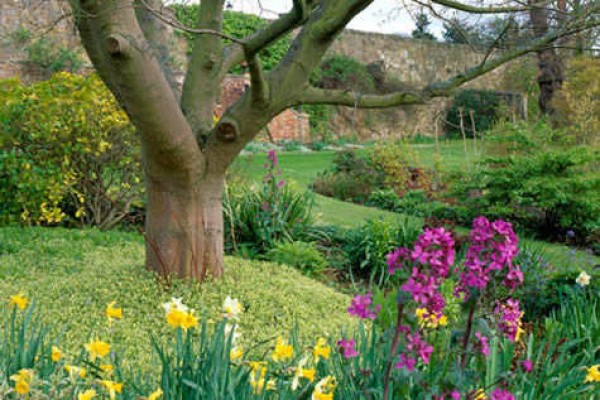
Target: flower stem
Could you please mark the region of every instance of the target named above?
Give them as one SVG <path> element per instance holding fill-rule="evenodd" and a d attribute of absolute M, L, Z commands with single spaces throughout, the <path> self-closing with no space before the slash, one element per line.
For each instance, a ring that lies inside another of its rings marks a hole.
<path fill-rule="evenodd" d="M 470 309 L 466 327 L 465 334 L 463 340 L 463 348 L 461 362 L 461 366 L 463 369 L 466 365 L 467 359 L 467 349 L 469 341 L 471 334 L 473 319 L 476 306 L 476 302 L 474 301 Z"/>
<path fill-rule="evenodd" d="M 402 304 L 398 304 L 398 313 L 396 327 L 393 338 L 391 347 L 390 356 L 385 375 L 384 382 L 383 400 L 388 400 L 389 396 L 389 387 L 392 369 L 394 360 L 399 342 L 400 334 L 402 331 L 402 323 L 403 315 L 404 303 L 400 303 Z"/>

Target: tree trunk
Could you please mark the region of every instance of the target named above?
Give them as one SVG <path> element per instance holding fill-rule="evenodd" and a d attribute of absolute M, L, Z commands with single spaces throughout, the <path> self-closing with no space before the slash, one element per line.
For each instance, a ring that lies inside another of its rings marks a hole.
<path fill-rule="evenodd" d="M 213 172 L 195 181 L 183 181 L 173 174 L 162 179 L 155 179 L 147 174 L 147 202 L 145 236 L 146 242 L 146 264 L 148 268 L 163 276 L 176 276 L 182 278 L 192 278 L 202 281 L 208 276 L 219 277 L 223 274 L 223 238 L 222 195 L 224 176 Z"/>

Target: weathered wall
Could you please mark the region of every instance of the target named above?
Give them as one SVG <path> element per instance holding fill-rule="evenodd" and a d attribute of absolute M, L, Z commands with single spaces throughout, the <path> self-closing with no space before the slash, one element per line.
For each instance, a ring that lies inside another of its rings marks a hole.
<path fill-rule="evenodd" d="M 365 64 L 380 63 L 384 65 L 386 73 L 409 86 L 418 88 L 439 80 L 444 80 L 471 67 L 478 65 L 483 59 L 484 53 L 474 51 L 468 46 L 404 38 L 399 36 L 346 30 L 334 44 L 330 50 L 330 55 L 337 54 L 354 58 Z M 435 125 L 441 123 L 440 118 L 445 115 L 445 110 L 449 105 L 451 99 L 435 99 L 425 106 L 414 106 L 383 110 L 356 110 L 346 107 L 335 107 L 331 120 L 334 126 L 333 131 L 340 135 L 357 135 L 360 139 L 397 138 L 418 133 L 430 135 L 435 133 Z M 465 85 L 466 88 L 498 90 L 509 90 L 506 86 L 505 72 L 510 63 Z"/>
<path fill-rule="evenodd" d="M 366 64 L 380 61 L 385 67 L 386 73 L 411 86 L 419 87 L 436 80 L 445 79 L 480 62 L 484 55 L 472 51 L 468 46 L 409 39 L 396 36 L 346 30 L 336 41 L 328 54 L 341 54 L 355 58 Z M 23 61 L 28 57 L 23 51 L 18 51 L 14 33 L 24 26 L 36 35 L 45 35 L 65 48 L 82 50 L 74 28 L 67 16 L 70 10 L 64 0 L 0 0 L 0 79 L 17 75 L 27 82 L 47 78 L 47 72 Z M 433 134 L 435 124 L 448 104 L 450 100 L 437 99 L 425 106 L 415 106 L 383 110 L 356 110 L 345 107 L 335 107 L 331 119 L 331 131 L 340 136 L 351 135 L 364 139 L 395 137 L 417 133 Z M 270 131 L 274 137 L 306 139 L 310 136 L 306 122 L 306 117 L 295 112 L 287 112 L 270 125 Z M 505 90 L 504 67 L 470 83 L 468 87 Z M 239 84 L 224 84 L 232 87 L 233 92 L 243 90 Z M 176 57 L 185 60 L 184 46 L 176 46 L 182 53 Z M 316 137 L 320 132 L 312 132 Z"/>

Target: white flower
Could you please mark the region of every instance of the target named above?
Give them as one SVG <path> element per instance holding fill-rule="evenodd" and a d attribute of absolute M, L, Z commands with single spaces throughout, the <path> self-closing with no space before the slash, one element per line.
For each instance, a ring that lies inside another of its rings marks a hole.
<path fill-rule="evenodd" d="M 582 271 L 576 280 L 576 283 L 583 287 L 589 285 L 591 277 L 584 271 Z"/>
<path fill-rule="evenodd" d="M 303 374 L 304 367 L 308 361 L 308 357 L 304 357 L 299 363 L 296 369 L 292 383 L 291 388 L 294 392 L 298 387 L 299 385 L 299 381 Z"/>
<path fill-rule="evenodd" d="M 311 399 L 313 400 L 317 400 L 322 397 L 318 395 L 333 394 L 336 388 L 337 384 L 336 379 L 332 376 L 327 376 L 319 381 L 315 386 Z"/>
<path fill-rule="evenodd" d="M 188 307 L 183 304 L 182 302 L 182 298 L 177 298 L 173 297 L 170 302 L 165 303 L 162 305 L 168 315 L 171 311 L 173 309 L 180 311 L 185 312 L 189 311 Z"/>
<path fill-rule="evenodd" d="M 242 307 L 238 300 L 239 299 L 233 299 L 228 295 L 222 306 L 223 316 L 225 318 L 236 320 L 239 320 L 239 315 L 242 311 Z"/>

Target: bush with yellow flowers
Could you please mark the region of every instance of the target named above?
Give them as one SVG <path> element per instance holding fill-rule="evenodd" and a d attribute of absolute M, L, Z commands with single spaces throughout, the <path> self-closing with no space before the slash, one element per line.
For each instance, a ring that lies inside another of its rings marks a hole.
<path fill-rule="evenodd" d="M 110 229 L 129 213 L 132 205 L 140 201 L 142 186 L 140 178 L 139 143 L 135 130 L 113 96 L 96 75 L 84 77 L 62 72 L 45 81 L 26 86 L 15 79 L 0 81 L 0 185 L 3 189 L 0 193 L 0 222 L 53 225 L 68 222 Z"/>

